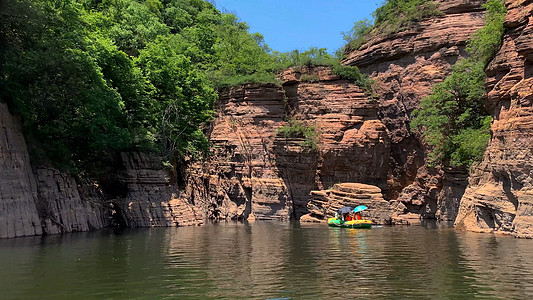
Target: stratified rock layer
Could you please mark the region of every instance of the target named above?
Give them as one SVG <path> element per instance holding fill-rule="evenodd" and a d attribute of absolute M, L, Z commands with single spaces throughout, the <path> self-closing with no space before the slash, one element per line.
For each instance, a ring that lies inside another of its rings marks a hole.
<path fill-rule="evenodd" d="M 307 212 L 310 191 L 319 188 L 329 187 L 339 181 L 355 181 L 380 185 L 386 188 L 386 180 L 389 151 L 389 140 L 385 126 L 377 119 L 377 103 L 371 99 L 356 85 L 333 75 L 328 67 L 305 67 L 297 69 L 289 69 L 281 75 L 283 86 L 253 84 L 229 89 L 221 94 L 217 104 L 218 115 L 210 133 L 210 140 L 213 144 L 212 158 L 204 164 L 195 164 L 189 171 L 189 193 L 193 202 L 203 208 L 209 218 L 234 218 L 279 219 L 298 218 Z M 288 125 L 288 119 L 313 127 L 318 137 L 313 143 L 302 136 L 283 136 L 277 129 Z"/>
<path fill-rule="evenodd" d="M 189 185 L 191 198 L 197 206 L 201 207 L 206 215 L 211 218 L 247 219 L 251 216 L 260 219 L 288 219 L 292 213 L 292 203 L 288 195 L 287 187 L 279 176 L 273 151 L 276 129 L 283 125 L 284 109 L 284 93 L 277 85 L 247 85 L 239 87 L 230 88 L 220 94 L 217 104 L 217 116 L 210 134 L 210 140 L 213 144 L 211 159 L 207 162 L 193 166 L 190 176 L 192 181 Z"/>
<path fill-rule="evenodd" d="M 100 229 L 111 225 L 110 207 L 103 201 L 103 197 L 89 197 L 88 191 L 91 187 L 88 185 L 82 189 L 88 192 L 81 195 L 78 189 L 83 187 L 78 186 L 74 178 L 67 173 L 64 173 L 54 169 L 41 167 L 36 169 L 35 174 L 38 186 L 38 197 L 37 206 L 41 220 L 44 233 L 49 234 L 54 234 L 72 232 L 79 232 Z M 91 188 L 97 190 L 97 186 Z"/>
<path fill-rule="evenodd" d="M 150 155 L 135 153 L 124 153 L 120 156 L 121 174 L 119 180 L 114 179 L 106 194 L 97 183 L 87 179 L 78 179 L 79 183 L 69 174 L 52 168 L 38 167 L 32 170 L 27 147 L 19 124 L 8 111 L 7 105 L 0 102 L 0 238 L 7 238 L 32 235 L 65 233 L 70 232 L 95 230 L 115 224 L 132 227 L 169 226 L 178 226 L 195 225 L 203 222 L 189 202 L 177 192 L 170 182 L 168 172 L 164 171 L 160 159 Z M 114 169 L 109 176 L 117 177 Z"/>
<path fill-rule="evenodd" d="M 380 188 L 376 186 L 356 183 L 341 183 L 335 185 L 329 190 L 312 191 L 311 194 L 312 199 L 308 205 L 310 213 L 302 217 L 301 221 L 314 222 L 326 222 L 328 218 L 333 217 L 338 209 L 345 206 L 349 206 L 354 208 L 362 204 L 368 208 L 361 213 L 363 219 L 371 220 L 375 224 L 391 224 L 394 211 L 389 202 L 384 200 Z"/>
<path fill-rule="evenodd" d="M 439 8 L 443 15 L 416 22 L 405 30 L 387 35 L 375 34 L 356 51 L 350 51 L 343 63 L 358 66 L 362 72 L 368 74 L 376 83 L 376 92 L 379 96 L 379 118 L 388 129 L 391 140 L 390 170 L 388 176 L 388 188 L 385 192 L 385 198 L 389 200 L 400 200 L 412 212 L 430 218 L 434 217 L 451 220 L 455 218 L 454 210 L 450 208 L 459 206 L 457 200 L 461 197 L 466 185 L 466 170 L 455 170 L 449 174 L 443 174 L 445 170 L 428 168 L 425 163 L 427 148 L 418 137 L 411 134 L 409 125 L 411 112 L 417 108 L 422 98 L 429 95 L 434 84 L 442 81 L 450 74 L 452 65 L 464 55 L 466 42 L 473 33 L 484 25 L 484 12 L 481 6 L 485 1 L 473 0 L 438 0 Z M 452 183 L 453 186 L 441 192 L 445 183 Z M 447 203 L 449 198 L 456 199 L 454 203 Z M 443 183 L 443 177 L 448 178 Z"/>
<path fill-rule="evenodd" d="M 6 238 L 41 234 L 42 230 L 36 206 L 37 192 L 37 186 L 31 168 L 29 156 L 24 138 L 19 124 L 10 113 L 6 104 L 0 102 L 0 238 Z"/>
<path fill-rule="evenodd" d="M 455 224 L 457 228 L 475 231 L 493 231 L 512 234 L 516 236 L 533 238 L 533 72 L 533 1 L 507 0 L 508 13 L 504 24 L 507 29 L 502 47 L 487 69 L 488 107 L 494 107 L 494 120 L 491 128 L 492 136 L 482 162 L 473 168 L 470 175 L 469 185 L 462 199 L 458 217 Z"/>
<path fill-rule="evenodd" d="M 133 152 L 121 153 L 120 158 L 123 168 L 119 181 L 125 195 L 114 200 L 113 205 L 117 215 L 119 222 L 123 222 L 126 227 L 169 227 L 195 225 L 203 223 L 202 219 L 196 212 L 194 208 L 170 183 L 170 178 L 167 172 L 162 167 L 161 159 L 156 156 L 143 153 Z"/>

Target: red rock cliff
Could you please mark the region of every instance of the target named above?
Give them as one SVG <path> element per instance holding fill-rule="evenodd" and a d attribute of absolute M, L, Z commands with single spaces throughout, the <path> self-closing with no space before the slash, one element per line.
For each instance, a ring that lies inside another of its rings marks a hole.
<path fill-rule="evenodd" d="M 416 108 L 423 97 L 429 95 L 434 84 L 440 82 L 450 73 L 452 65 L 463 56 L 466 42 L 470 36 L 484 24 L 484 13 L 481 6 L 485 1 L 471 0 L 439 0 L 439 8 L 444 15 L 415 23 L 405 30 L 385 36 L 377 34 L 372 37 L 357 50 L 347 54 L 344 64 L 358 66 L 362 72 L 367 74 L 376 81 L 377 94 L 379 95 L 379 118 L 387 127 L 391 141 L 390 170 L 388 174 L 388 190 L 385 198 L 389 200 L 397 199 L 405 205 L 407 211 L 417 213 L 425 217 L 434 217 L 453 220 L 457 212 L 459 201 L 466 186 L 467 170 L 444 170 L 428 168 L 425 163 L 426 146 L 421 142 L 420 138 L 410 133 L 409 125 L 411 112 Z"/>
<path fill-rule="evenodd" d="M 503 45 L 494 59 L 487 68 L 488 107 L 494 108 L 494 120 L 491 127 L 492 136 L 482 162 L 473 168 L 470 175 L 469 185 L 462 200 L 458 217 L 455 224 L 457 228 L 478 231 L 494 231 L 508 233 L 521 237 L 533 237 L 533 65 L 533 0 L 507 0 L 506 4 L 508 11 L 505 22 L 506 32 Z"/>
<path fill-rule="evenodd" d="M 218 115 L 209 136 L 214 145 L 212 158 L 204 164 L 196 164 L 190 171 L 190 194 L 195 204 L 199 205 L 210 218 L 238 218 L 279 219 L 298 218 L 307 212 L 310 191 L 318 188 L 329 187 L 338 181 L 371 183 L 386 187 L 387 161 L 389 154 L 389 141 L 385 126 L 377 119 L 377 103 L 366 96 L 362 90 L 354 84 L 333 75 L 329 69 L 324 67 L 310 68 L 305 67 L 299 70 L 291 69 L 282 74 L 283 88 L 272 85 L 248 85 L 230 89 L 222 93 L 217 104 Z M 300 137 L 283 137 L 276 129 L 288 125 L 287 118 L 301 121 L 307 126 L 313 126 L 319 136 L 316 149 L 304 146 L 305 139 Z M 301 78 L 312 78 L 311 82 Z"/>

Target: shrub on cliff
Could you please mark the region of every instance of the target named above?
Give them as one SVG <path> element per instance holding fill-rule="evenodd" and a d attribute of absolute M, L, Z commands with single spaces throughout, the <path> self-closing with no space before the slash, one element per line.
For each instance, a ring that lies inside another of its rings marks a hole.
<path fill-rule="evenodd" d="M 277 129 L 277 133 L 287 138 L 305 138 L 304 142 L 302 142 L 302 146 L 308 149 L 312 150 L 316 150 L 318 147 L 318 142 L 319 134 L 314 126 L 310 125 L 306 125 L 303 121 L 291 119 L 289 119 L 288 124 Z"/>
<path fill-rule="evenodd" d="M 341 48 L 341 52 L 356 50 L 367 41 L 367 36 L 380 34 L 385 35 L 405 29 L 414 22 L 436 16 L 442 15 L 442 13 L 438 8 L 438 3 L 431 0 L 386 0 L 382 5 L 373 12 L 374 22 L 365 19 L 355 22 L 350 31 L 346 32 L 342 32 L 343 39 L 347 42 L 345 46 Z"/>
<path fill-rule="evenodd" d="M 344 39 L 347 43 L 345 47 L 347 49 L 358 49 L 361 45 L 367 41 L 365 36 L 371 32 L 374 26 L 373 26 L 372 22 L 367 19 L 364 19 L 354 23 L 354 25 L 350 31 L 341 33 Z"/>
<path fill-rule="evenodd" d="M 377 9 L 373 14 L 375 21 L 375 26 L 380 33 L 386 34 L 402 30 L 404 29 L 414 22 L 434 16 L 442 15 L 442 12 L 438 8 L 438 3 L 431 0 L 386 0 L 384 4 Z"/>
<path fill-rule="evenodd" d="M 506 9 L 502 0 L 489 0 L 484 6 L 487 11 L 484 27 L 475 33 L 468 43 L 467 50 L 469 57 L 458 62 L 452 67 L 452 73 L 441 83 L 434 86 L 432 94 L 421 101 L 420 109 L 413 111 L 412 130 L 421 134 L 426 142 L 432 147 L 428 159 L 431 164 L 450 164 L 454 166 L 470 166 L 473 162 L 481 159 L 490 137 L 490 116 L 483 108 L 485 75 L 484 69 L 500 46 L 504 30 L 503 23 L 505 17 Z"/>
<path fill-rule="evenodd" d="M 327 66 L 331 68 L 332 73 L 355 83 L 367 93 L 367 95 L 373 95 L 373 83 L 367 75 L 361 73 L 356 66 L 345 66 L 340 64 L 340 56 L 333 56 L 328 53 L 326 48 L 319 48 L 311 47 L 310 49 L 302 52 L 297 49 L 287 53 L 274 52 L 273 55 L 277 65 L 274 69 L 281 70 L 291 67 L 312 66 Z M 302 81 L 315 81 L 318 79 L 304 76 Z"/>

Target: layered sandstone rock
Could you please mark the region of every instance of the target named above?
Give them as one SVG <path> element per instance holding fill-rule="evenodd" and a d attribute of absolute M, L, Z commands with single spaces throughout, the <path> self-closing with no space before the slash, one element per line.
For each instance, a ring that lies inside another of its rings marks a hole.
<path fill-rule="evenodd" d="M 388 201 L 384 201 L 380 187 L 357 183 L 342 183 L 334 185 L 330 190 L 311 191 L 312 200 L 308 203 L 309 213 L 300 219 L 305 222 L 326 222 L 328 218 L 333 217 L 338 209 L 344 206 L 357 207 L 355 206 L 364 205 L 369 208 L 361 213 L 363 219 L 371 220 L 375 224 L 391 224 L 395 211 Z"/>
<path fill-rule="evenodd" d="M 10 113 L 6 104 L 0 102 L 0 238 L 6 238 L 33 235 L 38 235 L 42 233 L 41 224 L 35 203 L 37 199 L 37 187 L 31 167 L 25 140 L 22 134 L 20 125 L 13 117 Z"/>
<path fill-rule="evenodd" d="M 304 158 L 304 162 L 307 166 L 307 176 L 300 176 L 289 172 L 284 178 L 288 185 L 303 187 L 296 191 L 291 189 L 298 217 L 305 213 L 310 191 L 317 188 L 322 189 L 328 188 L 339 182 L 358 182 L 377 185 L 385 189 L 388 170 L 388 158 L 390 154 L 389 138 L 384 125 L 377 117 L 377 102 L 354 83 L 344 80 L 333 74 L 329 68 L 304 66 L 300 68 L 292 68 L 285 71 L 281 76 L 288 101 L 288 114 L 291 118 L 304 121 L 308 125 L 313 126 L 319 135 L 318 147 L 315 154 L 316 159 L 312 162 Z M 285 169 L 290 169 L 293 165 L 289 163 Z M 308 78 L 314 79 L 309 82 Z M 311 185 L 309 179 L 313 180 Z"/>
<path fill-rule="evenodd" d="M 115 189 L 119 189 L 117 198 L 113 202 L 113 208 L 116 214 L 115 218 L 118 222 L 127 227 L 166 227 L 196 225 L 203 223 L 203 218 L 199 216 L 192 205 L 171 185 L 169 173 L 163 169 L 161 159 L 154 155 L 135 152 L 120 153 L 120 159 L 123 168 L 118 183 L 115 183 Z"/>
<path fill-rule="evenodd" d="M 281 88 L 273 84 L 265 85 L 250 84 L 229 89 L 221 93 L 217 103 L 217 116 L 210 133 L 210 140 L 213 144 L 211 159 L 203 164 L 197 164 L 191 168 L 189 193 L 197 206 L 201 207 L 206 215 L 211 218 L 246 219 L 252 215 L 259 219 L 287 219 L 291 216 L 293 207 L 284 181 L 280 178 L 273 151 L 276 129 L 284 125 L 284 94 Z"/>
<path fill-rule="evenodd" d="M 344 80 L 333 74 L 328 67 L 311 67 L 305 66 L 300 68 L 292 68 L 285 71 L 282 75 L 283 85 L 288 98 L 289 114 L 293 119 L 304 120 L 315 127 L 320 136 L 320 140 L 318 150 L 320 159 L 318 165 L 317 182 L 319 188 L 329 187 L 338 182 L 361 182 L 377 185 L 386 189 L 386 178 L 388 170 L 389 140 L 384 124 L 378 119 L 377 102 L 354 83 Z M 316 78 L 315 82 L 305 81 L 306 76 Z"/>
<path fill-rule="evenodd" d="M 494 108 L 494 120 L 491 128 L 492 136 L 482 162 L 473 168 L 470 175 L 469 185 L 462 199 L 458 217 L 455 224 L 457 228 L 476 231 L 494 231 L 512 234 L 516 236 L 533 238 L 533 72 L 533 15 L 533 2 L 526 0 L 507 0 L 508 13 L 504 24 L 507 29 L 502 47 L 487 69 L 487 85 L 489 92 L 487 107 Z"/>
<path fill-rule="evenodd" d="M 105 203 L 101 194 L 93 194 L 97 191 L 97 187 L 91 187 L 89 183 L 83 188 L 86 192 L 83 198 L 78 189 L 82 187 L 77 184 L 73 177 L 66 173 L 61 172 L 55 169 L 41 167 L 36 169 L 35 176 L 37 180 L 38 190 L 38 197 L 37 206 L 43 229 L 45 234 L 54 234 L 72 232 L 79 232 L 100 229 L 111 225 L 110 207 Z"/>
<path fill-rule="evenodd" d="M 204 210 L 208 217 L 221 218 L 245 219 L 251 216 L 257 219 L 279 219 L 298 218 L 307 212 L 310 191 L 319 188 L 329 187 L 340 181 L 355 181 L 374 184 L 386 187 L 386 181 L 389 151 L 389 140 L 385 126 L 377 119 L 377 103 L 369 97 L 356 85 L 333 75 L 328 67 L 303 67 L 285 71 L 281 76 L 283 88 L 273 85 L 259 85 L 255 84 L 232 88 L 222 93 L 217 104 L 218 115 L 210 133 L 210 141 L 214 144 L 210 161 L 190 167 L 189 182 L 191 199 Z M 304 136 L 283 136 L 277 129 L 288 124 L 287 119 L 298 121 L 307 126 L 312 126 L 318 135 L 317 148 L 312 148 Z"/>
<path fill-rule="evenodd" d="M 399 200 L 412 212 L 430 218 L 435 217 L 454 220 L 453 210 L 445 207 L 456 205 L 446 203 L 446 199 L 438 198 L 450 196 L 458 200 L 467 183 L 463 175 L 466 171 L 444 174 L 445 170 L 428 168 L 425 163 L 425 155 L 427 148 L 418 137 L 410 133 L 409 123 L 411 114 L 423 97 L 429 95 L 434 84 L 442 81 L 450 73 L 452 65 L 465 54 L 466 41 L 473 33 L 484 25 L 484 13 L 481 5 L 486 1 L 472 0 L 438 0 L 439 8 L 443 15 L 415 23 L 405 30 L 387 35 L 375 34 L 356 51 L 350 51 L 343 63 L 358 66 L 362 72 L 368 74 L 376 83 L 376 91 L 379 96 L 379 117 L 388 129 L 391 140 L 390 170 L 388 176 L 388 189 L 385 194 L 387 200 Z M 445 192 L 440 191 L 450 181 L 454 187 L 447 188 Z M 455 174 L 459 174 L 458 178 L 451 178 Z M 443 177 L 449 178 L 443 183 Z"/>

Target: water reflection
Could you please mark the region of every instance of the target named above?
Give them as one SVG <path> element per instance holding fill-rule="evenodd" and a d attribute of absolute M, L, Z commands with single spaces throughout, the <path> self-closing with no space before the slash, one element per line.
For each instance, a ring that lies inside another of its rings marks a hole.
<path fill-rule="evenodd" d="M 514 239 L 510 237 L 457 232 L 442 224 L 430 223 L 408 227 L 378 227 L 370 230 L 338 228 L 329 228 L 323 225 L 269 222 L 257 222 L 252 224 L 228 223 L 211 224 L 203 227 L 133 230 L 120 232 L 106 231 L 39 238 L 26 238 L 0 241 L 0 299 L 199 299 L 348 298 L 488 298 L 525 299 L 533 297 L 533 241 Z"/>

